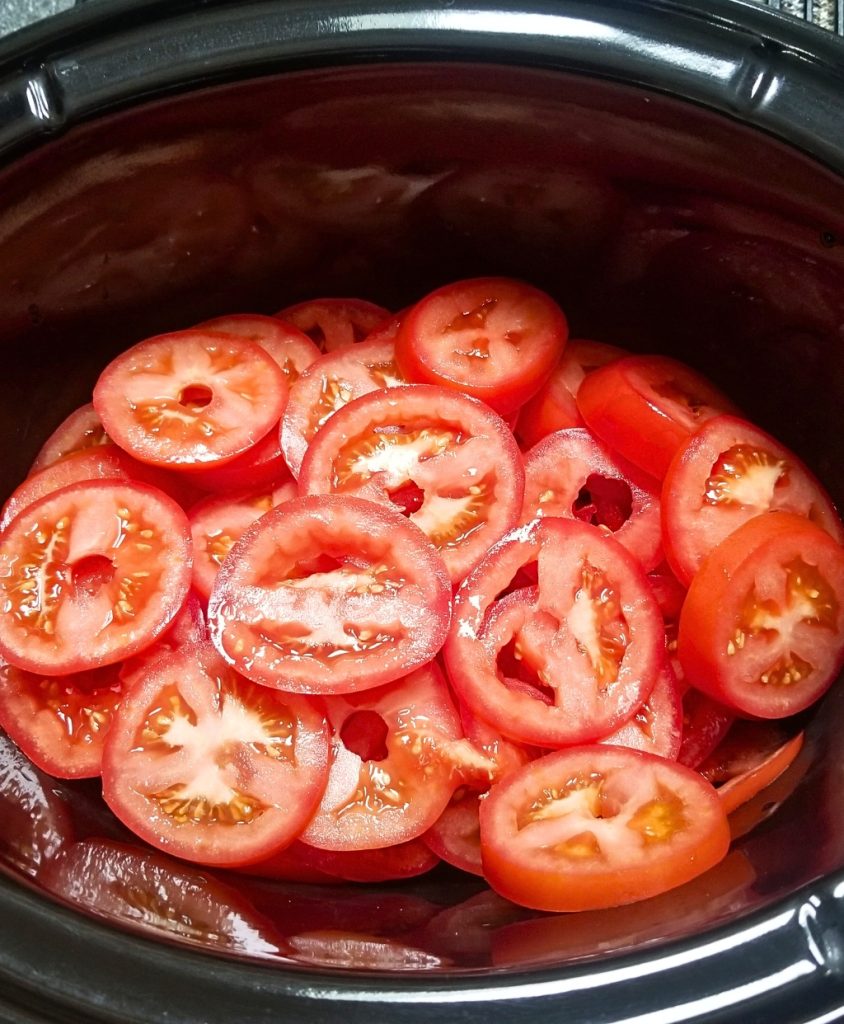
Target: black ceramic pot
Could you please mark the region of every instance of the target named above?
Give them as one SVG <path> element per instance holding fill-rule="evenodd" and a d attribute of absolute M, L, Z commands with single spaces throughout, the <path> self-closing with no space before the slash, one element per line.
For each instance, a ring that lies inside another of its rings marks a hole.
<path fill-rule="evenodd" d="M 844 48 L 837 40 L 739 0 L 561 0 L 508 6 L 447 0 L 432 5 L 254 0 L 111 0 L 91 4 L 3 42 L 0 53 L 0 317 L 4 394 L 0 409 L 2 492 L 19 482 L 48 431 L 84 398 L 108 356 L 147 334 L 236 310 L 269 312 L 318 292 L 356 294 L 397 308 L 449 278 L 488 273 L 518 274 L 555 294 L 577 332 L 643 350 L 673 352 L 708 373 L 762 423 L 802 453 L 840 501 L 844 496 Z M 420 881 L 377 888 L 282 886 L 188 870 L 123 892 L 124 916 L 104 921 L 79 891 L 52 897 L 46 864 L 69 836 L 125 838 L 99 802 L 95 784 L 52 784 L 5 750 L 0 761 L 0 1018 L 10 1022 L 50 1022 L 481 1021 L 810 1023 L 844 1015 L 844 786 L 844 689 L 839 684 L 810 718 L 805 748 L 786 778 L 753 809 L 725 865 L 673 895 L 620 910 L 575 916 L 520 913 L 472 881 L 442 869 Z M 157 934 L 138 921 L 168 918 L 166 892 L 216 886 L 206 920 L 171 917 Z"/>

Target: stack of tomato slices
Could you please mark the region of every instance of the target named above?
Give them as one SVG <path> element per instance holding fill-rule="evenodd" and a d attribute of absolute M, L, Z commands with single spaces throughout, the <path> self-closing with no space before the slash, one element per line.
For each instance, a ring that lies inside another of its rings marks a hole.
<path fill-rule="evenodd" d="M 731 844 L 728 813 L 776 778 L 801 751 L 800 715 L 830 687 L 844 659 L 844 530 L 828 495 L 794 454 L 751 423 L 700 373 L 672 359 L 569 338 L 566 318 L 550 296 L 520 281 L 484 278 L 447 284 L 398 314 L 356 299 L 322 299 L 290 307 L 277 317 L 237 314 L 138 342 L 104 368 L 88 404 L 59 425 L 4 508 L 0 538 L 0 724 L 40 769 L 63 779 L 102 776 L 103 796 L 115 815 L 149 845 L 185 859 L 283 879 L 372 881 L 417 876 L 443 860 L 477 875 L 514 902 L 552 912 L 593 909 L 639 900 L 682 884 L 722 860 Z"/>

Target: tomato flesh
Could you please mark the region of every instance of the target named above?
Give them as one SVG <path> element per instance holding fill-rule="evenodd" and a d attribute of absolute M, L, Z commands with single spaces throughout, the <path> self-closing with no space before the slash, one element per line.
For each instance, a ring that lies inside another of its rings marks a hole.
<path fill-rule="evenodd" d="M 382 307 L 365 300 L 344 298 L 323 298 L 303 302 L 280 310 L 276 315 L 280 320 L 289 322 L 305 334 L 321 351 L 330 352 L 349 347 L 365 340 L 372 331 L 390 318 L 390 312 Z"/>
<path fill-rule="evenodd" d="M 30 473 L 37 472 L 75 452 L 110 443 L 109 439 L 92 403 L 88 403 L 71 413 L 54 431 L 39 451 L 30 469 Z"/>

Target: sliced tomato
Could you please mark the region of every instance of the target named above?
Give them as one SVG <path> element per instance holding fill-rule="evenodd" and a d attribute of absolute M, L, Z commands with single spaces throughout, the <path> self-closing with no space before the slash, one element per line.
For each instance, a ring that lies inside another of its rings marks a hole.
<path fill-rule="evenodd" d="M 422 837 L 431 851 L 448 864 L 474 875 L 483 876 L 480 840 L 480 804 L 483 794 L 473 790 L 464 790 L 455 796 L 439 817 Z"/>
<path fill-rule="evenodd" d="M 361 499 L 330 495 L 295 499 L 267 513 L 239 538 L 217 577 L 209 603 L 209 624 L 213 641 L 225 658 L 247 677 L 265 685 L 306 693 L 338 693 L 371 688 L 395 680 L 432 659 L 442 644 L 449 624 L 451 586 L 442 558 L 422 532 L 400 514 Z"/>
<path fill-rule="evenodd" d="M 576 396 L 585 377 L 596 369 L 628 354 L 624 349 L 597 341 L 576 339 L 568 341 L 560 360 L 548 379 L 534 396 L 525 403 L 519 414 L 516 430 L 517 437 L 525 448 L 531 448 L 548 435 L 559 430 L 585 426 L 584 421 L 577 407 Z"/>
<path fill-rule="evenodd" d="M 514 412 L 543 385 L 561 356 L 568 336 L 568 326 L 563 312 L 547 294 L 524 283 L 504 278 L 480 278 L 452 283 L 429 294 L 406 313 L 396 339 L 396 359 L 407 380 L 450 387 L 483 400 L 502 415 Z"/>
<path fill-rule="evenodd" d="M 630 719 L 609 735 L 598 742 L 640 750 L 671 760 L 678 760 L 683 732 L 683 701 L 677 681 L 670 663 L 666 658 L 658 678 L 649 696 Z"/>
<path fill-rule="evenodd" d="M 709 552 L 740 525 L 754 516 L 773 510 L 781 510 L 804 516 L 823 528 L 839 543 L 844 542 L 844 528 L 829 497 L 820 484 L 797 456 L 753 424 L 733 416 L 724 415 L 707 420 L 677 453 L 670 465 L 663 484 L 663 517 L 666 555 L 677 576 L 686 583 L 690 581 Z"/>
<path fill-rule="evenodd" d="M 16 667 L 46 675 L 66 675 L 112 663 L 144 649 L 166 630 L 186 600 L 190 582 L 191 556 L 189 524 L 182 510 L 162 493 L 141 485 L 116 481 L 92 481 L 70 485 L 34 503 L 17 516 L 3 533 L 0 548 L 0 592 L 4 613 L 0 618 L 0 655 Z"/>
<path fill-rule="evenodd" d="M 517 523 L 522 501 L 523 468 L 516 442 L 503 420 L 482 403 L 447 389 L 422 385 L 410 385 L 376 391 L 356 399 L 334 414 L 313 439 L 300 468 L 299 483 L 301 494 L 349 494 L 398 509 L 428 536 L 441 554 L 453 583 L 457 583 L 481 560 L 488 548 Z"/>
<path fill-rule="evenodd" d="M 322 710 L 310 699 L 258 687 L 234 673 L 209 645 L 182 648 L 155 663 L 125 691 L 107 736 L 103 761 L 103 794 L 111 810 L 136 834 L 154 846 L 185 859 L 207 864 L 238 865 L 263 860 L 291 842 L 306 824 L 320 800 L 328 775 L 328 730 Z"/>
<path fill-rule="evenodd" d="M 455 598 L 452 626 L 444 650 L 450 678 L 458 693 L 472 711 L 515 741 L 546 747 L 563 746 L 603 737 L 629 719 L 649 696 L 664 661 L 662 621 L 644 573 L 626 549 L 591 526 L 574 520 L 550 518 L 532 521 L 502 540 L 464 581 Z M 498 599 L 521 568 L 535 561 L 538 567 L 538 587 L 533 598 L 529 588 Z M 510 648 L 525 674 L 519 680 L 508 676 L 499 659 Z"/>
<path fill-rule="evenodd" d="M 156 852 L 119 842 L 97 838 L 80 841 L 62 851 L 40 878 L 44 887 L 76 910 L 80 909 L 128 927 L 165 935 L 193 945 L 256 957 L 274 957 L 287 951 L 284 942 L 273 926 L 240 892 L 204 871 L 199 871 Z"/>
<path fill-rule="evenodd" d="M 95 386 L 93 404 L 111 438 L 140 461 L 184 470 L 226 462 L 250 448 L 278 423 L 287 399 L 287 381 L 277 364 L 263 348 L 248 339 L 194 328 L 146 339 L 122 353 L 106 367 Z"/>
<path fill-rule="evenodd" d="M 370 850 L 394 845 L 420 836 L 444 810 L 457 784 L 448 761 L 442 756 L 442 749 L 462 735 L 459 717 L 441 672 L 434 663 L 400 680 L 362 694 L 325 697 L 325 705 L 333 733 L 333 757 L 328 782 L 319 808 L 301 835 L 302 841 L 318 848 L 332 850 Z"/>
<path fill-rule="evenodd" d="M 292 385 L 298 378 L 321 354 L 320 350 L 306 334 L 294 325 L 278 318 L 255 314 L 232 314 L 203 322 L 198 327 L 205 331 L 214 331 L 245 338 L 256 343 L 270 355 L 283 372 L 288 385 Z"/>
<path fill-rule="evenodd" d="M 578 408 L 587 426 L 618 453 L 656 479 L 662 480 L 674 455 L 696 429 L 708 419 L 721 413 L 735 411 L 731 402 L 705 377 L 679 361 L 662 356 L 636 355 L 616 360 L 594 371 L 583 381 L 577 395 Z"/>
<path fill-rule="evenodd" d="M 532 762 L 494 786 L 482 804 L 480 816 L 482 854 L 485 877 L 499 894 L 531 908 L 555 911 L 578 911 L 611 907 L 641 900 L 681 885 L 718 863 L 728 852 L 730 837 L 725 811 L 713 787 L 694 772 L 672 761 L 627 748 L 597 745 L 557 751 Z"/>
<path fill-rule="evenodd" d="M 108 444 L 110 440 L 92 404 L 89 403 L 72 412 L 53 432 L 39 451 L 30 469 L 30 473 L 35 473 L 58 461 L 68 455 L 92 447 Z"/>
<path fill-rule="evenodd" d="M 520 518 L 522 522 L 547 516 L 579 519 L 611 534 L 635 556 L 647 573 L 662 560 L 659 485 L 621 457 L 616 455 L 584 428 L 571 428 L 550 435 L 525 454 L 525 496 Z"/>
<path fill-rule="evenodd" d="M 368 301 L 354 298 L 324 298 L 310 300 L 283 308 L 275 316 L 292 324 L 308 336 L 316 346 L 326 353 L 349 347 L 366 339 L 370 332 L 390 318 L 390 312 L 382 307 Z"/>
<path fill-rule="evenodd" d="M 240 455 L 224 464 L 190 472 L 190 483 L 204 491 L 217 494 L 229 491 L 279 486 L 292 479 L 280 442 L 280 422 L 270 433 Z"/>
<path fill-rule="evenodd" d="M 321 426 L 338 410 L 353 400 L 373 391 L 406 383 L 396 365 L 393 341 L 377 339 L 327 354 L 309 367 L 291 389 L 281 426 L 281 446 L 291 472 L 297 477 L 308 446 Z"/>
<path fill-rule="evenodd" d="M 300 855 L 311 867 L 330 874 L 333 878 L 360 883 L 373 883 L 399 880 L 416 877 L 428 873 L 439 864 L 440 859 L 419 837 L 389 846 L 372 849 L 350 850 L 326 850 L 311 846 L 303 842 L 296 844 Z"/>
<path fill-rule="evenodd" d="M 298 496 L 298 489 L 294 481 L 290 480 L 271 490 L 264 488 L 208 498 L 195 505 L 189 512 L 193 549 L 193 586 L 206 601 L 210 595 L 219 569 L 233 546 L 245 530 L 269 510 Z"/>
<path fill-rule="evenodd" d="M 844 550 L 821 527 L 790 513 L 776 511 L 750 519 L 731 534 L 708 556 L 692 582 L 679 620 L 678 656 L 689 683 L 742 714 L 769 719 L 788 716 L 804 709 L 820 697 L 832 683 L 844 660 Z"/>
<path fill-rule="evenodd" d="M 691 768 L 695 768 L 708 757 L 726 735 L 735 720 L 735 711 L 692 687 L 687 689 L 682 698 L 683 713 L 682 740 L 677 758 L 679 762 Z"/>
<path fill-rule="evenodd" d="M 140 675 L 147 671 L 153 662 L 183 647 L 208 643 L 208 631 L 202 604 L 196 592 L 191 591 L 182 608 L 167 631 L 151 645 L 139 653 L 123 660 L 119 668 L 119 676 L 123 686 L 130 685 Z"/>

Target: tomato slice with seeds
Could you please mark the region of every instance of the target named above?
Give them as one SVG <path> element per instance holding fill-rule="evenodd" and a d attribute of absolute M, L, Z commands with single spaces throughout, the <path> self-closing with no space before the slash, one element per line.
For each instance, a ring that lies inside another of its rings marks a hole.
<path fill-rule="evenodd" d="M 204 331 L 213 331 L 245 338 L 256 343 L 270 355 L 283 372 L 288 385 L 292 385 L 298 378 L 321 354 L 320 350 L 308 336 L 297 327 L 278 318 L 255 314 L 231 314 L 206 321 L 197 326 Z"/>
<path fill-rule="evenodd" d="M 689 582 L 711 550 L 739 526 L 754 516 L 776 509 L 804 516 L 824 529 L 839 543 L 844 542 L 844 528 L 829 497 L 808 469 L 793 453 L 752 423 L 727 415 L 709 419 L 677 453 L 670 466 L 663 484 L 663 517 L 666 556 L 679 579 Z"/>
<path fill-rule="evenodd" d="M 245 531 L 231 551 L 217 577 L 209 603 L 209 623 L 212 639 L 224 657 L 246 676 L 263 685 L 304 693 L 340 693 L 372 688 L 394 680 L 432 659 L 442 644 L 449 624 L 451 586 L 442 558 L 422 532 L 400 514 L 361 499 L 332 495 L 299 498 L 273 509 Z"/>
<path fill-rule="evenodd" d="M 191 556 L 189 524 L 182 510 L 161 492 L 139 484 L 116 481 L 91 481 L 70 485 L 34 503 L 17 516 L 3 534 L 0 546 L 0 599 L 4 613 L 0 618 L 0 655 L 15 666 L 36 673 L 65 675 L 115 662 L 145 648 L 164 632 L 184 604 L 190 584 Z"/>
<path fill-rule="evenodd" d="M 122 353 L 105 368 L 94 389 L 93 404 L 111 439 L 141 461 L 183 470 L 226 462 L 253 446 L 279 422 L 287 397 L 287 384 L 281 369 L 263 348 L 245 338 L 197 329 L 150 337 Z"/>
<path fill-rule="evenodd" d="M 245 530 L 272 508 L 298 496 L 298 489 L 294 481 L 290 480 L 271 490 L 265 488 L 204 499 L 189 511 L 193 549 L 193 587 L 207 600 L 210 596 L 215 580 L 224 560 Z"/>
<path fill-rule="evenodd" d="M 523 523 L 537 517 L 549 516 L 578 519 L 611 534 L 634 555 L 646 571 L 652 570 L 662 559 L 659 485 L 605 446 L 582 427 L 552 433 L 525 455 L 525 495 L 520 518 Z"/>
<path fill-rule="evenodd" d="M 185 859 L 207 864 L 236 865 L 260 861 L 293 841 L 316 809 L 328 776 L 329 735 L 322 710 L 308 698 L 261 688 L 235 674 L 209 645 L 182 648 L 155 663 L 126 690 L 107 735 L 103 761 L 103 795 L 117 817 L 148 843 Z"/>
<path fill-rule="evenodd" d="M 480 278 L 452 283 L 429 294 L 406 313 L 396 339 L 396 361 L 409 381 L 440 385 L 461 391 L 483 400 L 502 415 L 514 412 L 543 385 L 561 356 L 568 336 L 568 326 L 563 312 L 547 294 L 524 283 L 504 278 Z"/>
<path fill-rule="evenodd" d="M 328 781 L 319 808 L 301 835 L 301 841 L 324 850 L 366 850 L 391 846 L 420 836 L 439 816 L 450 799 L 456 784 L 450 765 L 440 754 L 444 747 L 461 736 L 460 719 L 440 670 L 433 664 L 387 686 L 361 694 L 325 697 L 325 704 L 334 735 L 332 763 Z"/>
<path fill-rule="evenodd" d="M 53 432 L 39 451 L 30 469 L 30 473 L 35 473 L 71 454 L 92 447 L 108 444 L 110 440 L 93 405 L 89 403 L 72 412 Z"/>
<path fill-rule="evenodd" d="M 608 736 L 602 738 L 599 742 L 643 751 L 671 760 L 678 760 L 683 732 L 683 703 L 680 689 L 670 662 L 666 660 L 649 696 L 631 718 Z"/>
<path fill-rule="evenodd" d="M 692 582 L 679 620 L 678 656 L 689 683 L 744 715 L 768 719 L 789 716 L 806 708 L 828 690 L 844 660 L 844 550 L 821 528 L 791 513 L 776 511 L 752 518 L 727 537 L 707 558 Z"/>
<path fill-rule="evenodd" d="M 303 332 L 323 352 L 331 352 L 349 347 L 366 339 L 369 333 L 391 317 L 390 312 L 382 307 L 368 301 L 354 298 L 324 298 L 310 300 L 286 307 L 277 313 L 276 317 L 293 325 Z"/>
<path fill-rule="evenodd" d="M 480 814 L 481 840 L 484 873 L 491 886 L 505 897 L 532 908 L 560 912 L 607 908 L 641 900 L 678 887 L 718 863 L 728 852 L 730 836 L 726 814 L 714 789 L 698 774 L 672 761 L 629 748 L 598 745 L 561 750 L 537 759 L 494 786 L 482 804 Z"/>
<path fill-rule="evenodd" d="M 327 354 L 309 367 L 291 389 L 281 426 L 281 446 L 291 472 L 297 478 L 307 449 L 317 432 L 334 413 L 355 399 L 374 391 L 406 383 L 395 362 L 395 350 L 391 340 L 375 340 Z"/>
<path fill-rule="evenodd" d="M 305 454 L 298 483 L 302 494 L 345 493 L 399 509 L 430 538 L 442 556 L 453 582 L 457 583 L 481 560 L 488 548 L 516 524 L 522 499 L 523 473 L 519 450 L 504 421 L 479 401 L 443 388 L 410 384 L 374 392 L 353 401 L 340 410 L 319 430 Z"/>
<path fill-rule="evenodd" d="M 503 539 L 463 583 L 455 598 L 452 626 L 444 650 L 450 678 L 459 695 L 474 713 L 517 742 L 556 748 L 605 736 L 633 715 L 652 690 L 665 659 L 661 616 L 642 569 L 622 546 L 593 527 L 577 521 L 551 518 L 532 521 Z M 538 588 L 517 591 L 498 599 L 520 569 L 535 560 L 538 568 Z M 509 677 L 500 658 L 509 648 L 525 674 L 520 680 Z"/>
<path fill-rule="evenodd" d="M 722 413 L 736 411 L 731 402 L 705 377 L 679 361 L 662 356 L 636 355 L 616 360 L 596 370 L 584 379 L 577 394 L 578 408 L 587 426 L 615 451 L 653 477 L 662 480 L 674 455 L 694 431 L 707 420 Z"/>

